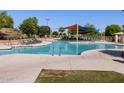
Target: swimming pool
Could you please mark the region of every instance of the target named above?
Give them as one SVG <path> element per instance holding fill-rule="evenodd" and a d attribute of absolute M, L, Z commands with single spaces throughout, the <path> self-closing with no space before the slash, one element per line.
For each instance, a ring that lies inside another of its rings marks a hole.
<path fill-rule="evenodd" d="M 112 44 L 99 43 L 89 42 L 81 42 L 81 43 L 79 42 L 78 44 L 74 42 L 70 41 L 57 41 L 53 42 L 52 44 L 50 44 L 43 46 L 35 47 L 15 48 L 11 50 L 0 50 L 0 55 L 11 54 L 18 54 L 16 53 L 21 54 L 44 54 L 55 55 L 53 54 L 60 55 L 64 54 L 69 55 L 80 55 L 81 53 L 82 52 L 87 50 L 100 49 L 120 49 L 124 48 L 124 46 L 120 45 Z"/>

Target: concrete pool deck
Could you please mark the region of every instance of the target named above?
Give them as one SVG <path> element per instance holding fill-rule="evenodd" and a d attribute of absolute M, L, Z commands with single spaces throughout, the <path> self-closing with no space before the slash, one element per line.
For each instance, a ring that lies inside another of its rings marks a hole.
<path fill-rule="evenodd" d="M 46 55 L 42 55 L 24 54 L 16 54 L 6 55 L 0 56 L 0 82 L 10 83 L 33 83 L 36 79 L 42 69 L 49 69 L 66 70 L 96 70 L 111 71 L 115 71 L 124 74 L 124 62 L 123 58 L 109 54 L 109 50 L 105 50 L 107 51 L 90 51 L 81 55 L 64 55 L 60 56 L 54 55 L 56 56 Z M 120 55 L 120 52 L 117 50 L 113 50 L 112 54 L 115 54 L 115 52 L 119 53 L 115 55 Z"/>

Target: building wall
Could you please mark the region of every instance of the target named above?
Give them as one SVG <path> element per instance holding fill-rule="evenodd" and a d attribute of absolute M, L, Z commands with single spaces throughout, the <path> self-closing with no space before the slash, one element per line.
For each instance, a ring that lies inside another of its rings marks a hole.
<path fill-rule="evenodd" d="M 12 28 L 2 28 L 0 31 L 2 33 L 7 34 L 5 33 L 10 33 L 14 31 Z"/>

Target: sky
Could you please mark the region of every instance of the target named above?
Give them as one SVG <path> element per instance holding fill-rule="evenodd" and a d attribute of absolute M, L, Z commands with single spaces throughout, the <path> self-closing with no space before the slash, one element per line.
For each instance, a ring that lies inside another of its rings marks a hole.
<path fill-rule="evenodd" d="M 21 24 L 24 19 L 31 17 L 37 17 L 38 21 L 38 24 L 41 25 L 45 25 L 47 24 L 46 19 L 48 18 L 51 20 L 48 23 L 48 24 L 52 29 L 53 31 L 57 31 L 59 27 L 63 27 L 68 26 L 75 24 L 77 24 L 82 25 L 82 26 L 87 24 L 91 24 L 96 25 L 94 26 L 102 32 L 104 31 L 106 26 L 108 25 L 115 24 L 123 25 L 124 23 L 124 12 L 117 10 L 9 10 L 5 12 L 9 13 L 7 14 L 13 17 L 12 18 L 14 19 L 14 27 L 17 28 L 18 28 L 19 24 Z M 5 11 L 3 10 L 1 11 L 0 12 Z"/>

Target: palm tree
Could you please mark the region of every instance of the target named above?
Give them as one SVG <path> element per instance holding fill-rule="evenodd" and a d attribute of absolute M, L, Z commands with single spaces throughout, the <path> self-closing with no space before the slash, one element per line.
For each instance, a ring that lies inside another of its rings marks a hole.
<path fill-rule="evenodd" d="M 63 36 L 64 31 L 65 33 L 65 28 L 61 27 L 59 29 L 59 35 Z"/>

